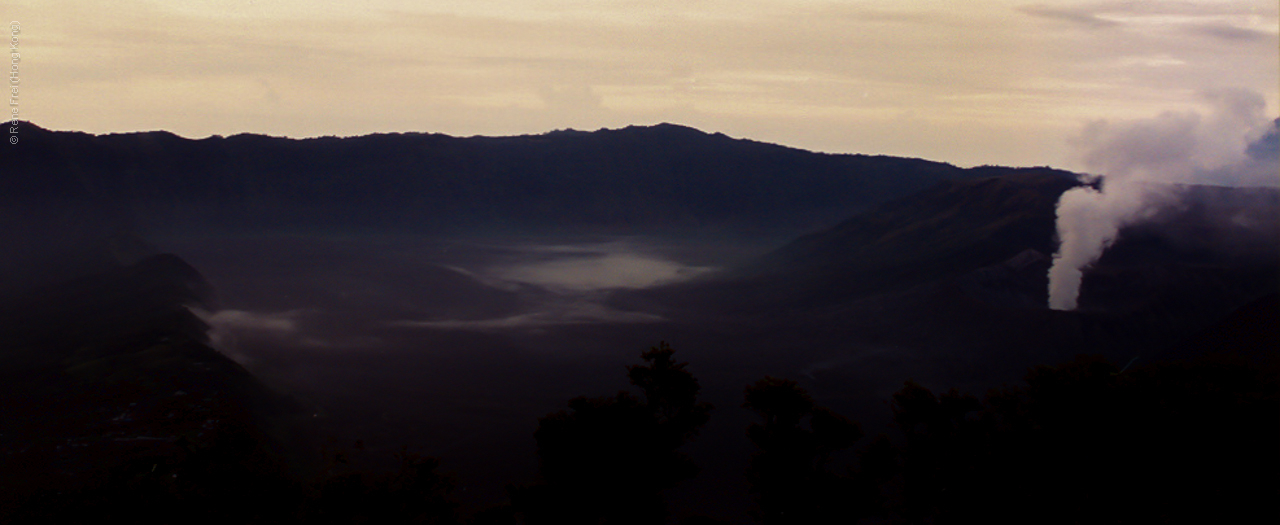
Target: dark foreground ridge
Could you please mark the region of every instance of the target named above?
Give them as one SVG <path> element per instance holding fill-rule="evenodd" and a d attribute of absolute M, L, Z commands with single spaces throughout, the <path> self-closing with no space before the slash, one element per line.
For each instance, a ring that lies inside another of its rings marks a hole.
<path fill-rule="evenodd" d="M 98 299 L 124 287 L 140 291 L 138 300 L 110 299 L 116 320 L 89 333 L 59 338 L 6 325 L 8 339 L 25 342 L 4 347 L 1 494 L 0 523 L 76 522 L 99 519 L 133 523 L 659 524 L 729 523 L 667 507 L 664 491 L 694 481 L 700 459 L 680 450 L 719 409 L 699 400 L 700 384 L 665 342 L 644 353 L 626 372 L 638 392 L 571 399 L 567 409 L 542 417 L 535 435 L 540 463 L 538 479 L 512 484 L 508 501 L 460 513 L 457 475 L 439 472 L 439 461 L 402 449 L 389 471 L 357 461 L 364 444 L 320 448 L 324 463 L 297 459 L 317 452 L 315 446 L 282 438 L 297 407 L 269 392 L 241 369 L 200 342 L 201 329 L 177 310 L 156 306 L 192 299 L 190 287 L 156 286 L 162 281 L 191 283 L 192 269 L 174 257 L 160 256 L 74 283 L 78 287 L 99 286 Z M 991 389 L 982 398 L 953 389 L 938 395 L 910 379 L 891 397 L 892 428 L 869 440 L 858 423 L 820 404 L 795 381 L 767 376 L 745 387 L 742 406 L 757 418 L 744 430 L 755 450 L 744 466 L 755 520 L 763 524 L 892 523 L 1194 523 L 1279 517 L 1270 502 L 1278 490 L 1280 420 L 1270 416 L 1280 412 L 1280 295 L 1273 294 L 1245 306 L 1177 347 L 1181 359 L 1122 366 L 1099 356 L 1081 356 L 1063 364 L 1033 367 L 1022 384 Z M 82 306 L 69 310 L 86 319 L 105 314 L 106 308 Z"/>
<path fill-rule="evenodd" d="M 206 345 L 206 325 L 189 310 L 207 299 L 208 287 L 198 272 L 176 256 L 156 253 L 129 264 L 112 264 L 71 280 L 32 288 L 0 301 L 0 465 L 0 521 L 15 523 L 79 522 L 89 520 L 162 523 L 195 513 L 198 522 L 244 522 L 269 509 L 287 486 L 290 452 L 284 448 L 288 420 L 298 414 L 299 406 L 262 385 L 242 367 Z"/>

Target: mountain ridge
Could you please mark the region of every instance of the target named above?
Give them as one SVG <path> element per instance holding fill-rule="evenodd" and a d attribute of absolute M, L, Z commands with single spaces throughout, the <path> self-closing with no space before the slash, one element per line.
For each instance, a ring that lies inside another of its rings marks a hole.
<path fill-rule="evenodd" d="M 940 162 L 883 156 L 820 153 L 706 132 L 675 124 L 501 137 L 456 137 L 432 133 L 396 133 L 298 139 L 248 134 L 189 139 L 164 131 L 100 135 L 52 131 L 31 124 L 21 145 L 5 150 L 6 173 L 0 180 L 0 204 L 92 209 L 98 215 L 148 231 L 171 229 L 277 230 L 394 229 L 422 232 L 504 230 L 582 229 L 609 232 L 687 231 L 730 232 L 773 231 L 784 237 L 835 223 L 855 210 L 923 189 L 940 180 L 977 177 L 980 173 Z"/>

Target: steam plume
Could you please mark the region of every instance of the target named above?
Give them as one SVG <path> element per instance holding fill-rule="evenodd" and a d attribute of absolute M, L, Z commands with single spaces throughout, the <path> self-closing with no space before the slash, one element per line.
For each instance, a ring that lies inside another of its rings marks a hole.
<path fill-rule="evenodd" d="M 1089 124 L 1072 144 L 1078 149 L 1082 162 L 1091 171 L 1103 174 L 1097 186 L 1082 186 L 1063 193 L 1057 206 L 1057 227 L 1060 245 L 1049 273 L 1049 307 L 1058 310 L 1076 309 L 1083 271 L 1098 259 L 1124 226 L 1147 219 L 1172 200 L 1174 183 L 1228 186 L 1280 186 L 1280 162 L 1274 154 L 1277 122 L 1266 121 L 1264 100 L 1260 94 L 1239 90 L 1222 90 L 1203 94 L 1210 107 L 1206 115 L 1199 112 L 1167 112 L 1151 119 L 1114 123 L 1102 119 Z"/>

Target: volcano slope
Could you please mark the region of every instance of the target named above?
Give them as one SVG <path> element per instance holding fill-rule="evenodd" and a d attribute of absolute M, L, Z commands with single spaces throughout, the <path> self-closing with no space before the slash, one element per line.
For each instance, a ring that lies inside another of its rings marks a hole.
<path fill-rule="evenodd" d="M 1085 274 L 1078 310 L 1057 311 L 1047 308 L 1047 273 L 1056 247 L 1055 206 L 1060 193 L 1081 183 L 1071 174 L 1047 169 L 991 169 L 987 178 L 945 182 L 918 194 L 888 202 L 826 230 L 800 238 L 745 265 L 685 283 L 619 296 L 618 307 L 649 309 L 694 325 L 717 326 L 748 341 L 761 341 L 758 357 L 780 365 L 799 355 L 814 376 L 827 375 L 832 383 L 872 383 L 888 389 L 883 377 L 912 377 L 937 384 L 978 387 L 1016 379 L 1031 365 L 1067 360 L 1083 352 L 1121 360 L 1158 358 L 1182 338 L 1212 324 L 1235 309 L 1280 289 L 1280 192 L 1269 188 L 1175 187 L 1176 201 L 1144 222 L 1123 228 L 1116 242 Z"/>

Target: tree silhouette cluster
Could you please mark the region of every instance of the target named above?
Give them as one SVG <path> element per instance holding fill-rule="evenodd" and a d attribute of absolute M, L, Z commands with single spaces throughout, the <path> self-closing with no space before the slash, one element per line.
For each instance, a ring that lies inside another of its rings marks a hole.
<path fill-rule="evenodd" d="M 1031 368 L 1023 385 L 991 389 L 982 399 L 953 389 L 939 395 L 911 380 L 890 399 L 894 434 L 882 434 L 859 450 L 855 464 L 842 466 L 835 460 L 864 436 L 860 425 L 819 404 L 797 382 L 768 376 L 746 387 L 743 406 L 760 417 L 745 430 L 756 449 L 746 473 L 757 508 L 753 515 L 764 524 L 885 523 L 1176 523 L 1271 522 L 1280 517 L 1274 504 L 1280 491 L 1280 375 L 1274 358 L 1262 363 L 1246 354 L 1209 353 L 1197 358 L 1121 368 L 1099 356 L 1082 356 L 1069 363 Z M 327 454 L 327 464 L 311 482 L 298 481 L 250 416 L 218 411 L 219 425 L 202 439 L 139 445 L 152 453 L 135 454 L 74 491 L 35 493 L 34 499 L 0 498 L 0 522 L 248 523 L 655 524 L 668 519 L 662 492 L 694 477 L 699 469 L 680 449 L 708 422 L 712 406 L 698 400 L 700 385 L 663 342 L 640 355 L 645 363 L 626 367 L 631 384 L 642 392 L 570 399 L 567 409 L 542 417 L 535 435 L 540 462 L 539 481 L 511 489 L 511 503 L 486 509 L 464 520 L 458 511 L 452 475 L 440 472 L 439 461 L 402 450 L 396 470 L 374 471 L 357 461 L 363 447 Z M 694 517 L 684 523 L 714 523 L 710 518 Z"/>
<path fill-rule="evenodd" d="M 26 476 L 20 458 L 0 464 L 0 484 L 7 490 L 0 498 L 0 523 L 178 523 L 207 524 L 230 523 L 277 523 L 291 520 L 300 496 L 299 486 L 289 477 L 284 462 L 250 420 L 225 417 L 199 441 L 180 437 L 171 442 L 159 440 L 115 441 L 114 458 L 96 454 L 80 461 L 92 461 L 93 467 L 53 477 Z M 30 489 L 19 486 L 24 481 L 33 485 Z"/>
<path fill-rule="evenodd" d="M 850 447 L 864 435 L 859 425 L 824 407 L 819 406 L 795 381 L 766 377 L 746 388 L 744 406 L 762 417 L 764 423 L 752 423 L 747 430 L 748 438 L 761 450 L 752 458 L 747 475 L 760 508 L 758 517 L 766 524 L 799 523 L 821 523 L 849 518 L 857 510 L 850 498 L 859 493 L 851 477 L 835 475 L 826 468 L 832 453 Z"/>
<path fill-rule="evenodd" d="M 1069 363 L 1031 368 L 1023 386 L 994 388 L 982 400 L 954 389 L 938 395 L 911 380 L 892 396 L 891 407 L 896 436 L 880 435 L 860 451 L 858 463 L 839 473 L 826 467 L 832 452 L 849 446 L 862 435 L 857 425 L 819 406 L 796 382 L 768 377 L 746 388 L 745 405 L 764 419 L 748 427 L 748 437 L 759 448 L 747 471 L 762 523 L 851 523 L 863 518 L 899 523 L 1195 523 L 1251 521 L 1257 517 L 1280 518 L 1274 503 L 1280 492 L 1280 385 L 1273 365 L 1262 366 L 1237 356 L 1210 354 L 1193 360 L 1161 362 L 1125 370 L 1099 356 L 1081 356 Z"/>
<path fill-rule="evenodd" d="M 569 408 L 543 417 L 535 434 L 540 462 L 540 483 L 512 490 L 512 509 L 522 515 L 527 523 L 575 524 L 580 523 L 603 524 L 660 523 L 667 513 L 660 492 L 694 476 L 698 471 L 691 459 L 678 450 L 709 418 L 711 404 L 696 400 L 700 388 L 696 379 L 685 369 L 687 363 L 673 361 L 674 350 L 664 342 L 641 355 L 646 364 L 627 367 L 631 383 L 643 391 L 643 399 L 624 391 L 608 397 L 578 397 L 568 402 Z"/>
<path fill-rule="evenodd" d="M 396 470 L 388 472 L 378 472 L 357 466 L 351 456 L 364 449 L 362 442 L 357 442 L 353 450 L 327 452 L 327 464 L 321 475 L 310 487 L 300 513 L 300 523 L 411 523 L 441 525 L 459 523 L 456 509 L 458 505 L 451 495 L 456 485 L 452 476 L 438 471 L 439 459 L 413 453 L 405 446 L 395 457 L 399 464 Z"/>

